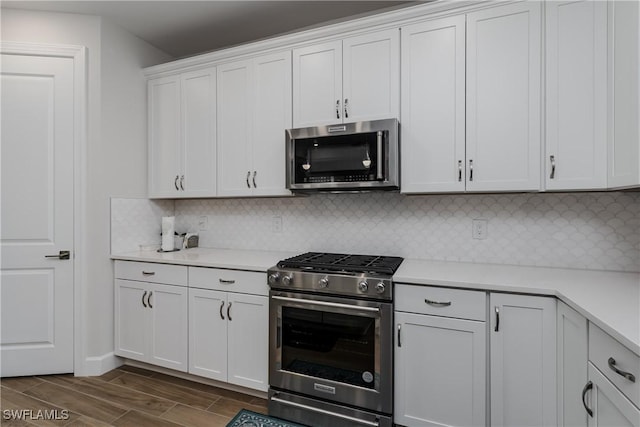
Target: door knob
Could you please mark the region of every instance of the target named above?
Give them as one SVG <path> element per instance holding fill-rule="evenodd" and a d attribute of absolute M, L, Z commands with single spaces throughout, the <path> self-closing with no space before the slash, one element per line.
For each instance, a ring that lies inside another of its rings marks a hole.
<path fill-rule="evenodd" d="M 66 250 L 62 250 L 56 255 L 45 255 L 45 258 L 57 258 L 61 260 L 69 260 L 70 258 L 70 251 Z"/>

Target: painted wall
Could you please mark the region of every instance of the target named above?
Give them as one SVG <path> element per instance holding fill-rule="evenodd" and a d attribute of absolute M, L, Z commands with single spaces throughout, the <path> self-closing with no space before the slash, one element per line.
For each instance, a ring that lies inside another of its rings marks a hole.
<path fill-rule="evenodd" d="M 86 253 L 78 254 L 85 266 L 87 281 L 75 284 L 82 287 L 84 318 L 82 352 L 87 359 L 100 363 L 101 359 L 113 351 L 113 274 L 110 259 L 110 226 L 109 199 L 112 195 L 137 196 L 146 194 L 146 89 L 140 68 L 168 61 L 170 56 L 96 16 L 1 9 L 1 39 L 5 41 L 81 45 L 87 47 L 87 81 L 88 87 L 87 100 L 86 193 Z"/>

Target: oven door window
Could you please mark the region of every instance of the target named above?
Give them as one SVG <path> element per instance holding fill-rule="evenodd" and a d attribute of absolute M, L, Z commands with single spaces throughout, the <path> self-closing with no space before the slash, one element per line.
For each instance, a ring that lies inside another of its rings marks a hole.
<path fill-rule="evenodd" d="M 379 322 L 377 318 L 282 306 L 282 366 L 283 370 L 371 389 L 375 388 L 378 369 L 376 369 L 376 340 L 379 335 Z"/>

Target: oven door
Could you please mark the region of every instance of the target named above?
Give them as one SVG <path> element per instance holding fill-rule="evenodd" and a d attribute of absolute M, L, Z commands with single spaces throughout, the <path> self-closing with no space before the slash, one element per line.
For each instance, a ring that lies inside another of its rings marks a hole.
<path fill-rule="evenodd" d="M 391 303 L 275 291 L 270 291 L 270 338 L 269 377 L 270 385 L 275 388 L 390 414 L 392 410 L 392 347 L 393 312 Z"/>

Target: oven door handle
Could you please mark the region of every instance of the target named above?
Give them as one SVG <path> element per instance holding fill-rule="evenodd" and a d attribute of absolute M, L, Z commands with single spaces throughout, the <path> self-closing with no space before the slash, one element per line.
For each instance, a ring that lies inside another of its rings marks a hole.
<path fill-rule="evenodd" d="M 377 313 L 381 312 L 379 307 L 365 307 L 347 304 L 337 303 L 332 302 L 318 301 L 304 299 L 285 297 L 273 295 L 272 298 L 278 300 L 303 304 L 337 308 L 347 309 L 355 311 L 373 312 Z"/>
<path fill-rule="evenodd" d="M 285 405 L 293 406 L 294 407 L 312 412 L 314 412 L 339 418 L 358 424 L 363 425 L 374 427 L 379 427 L 379 423 L 366 420 L 357 419 L 357 418 L 333 412 L 298 403 L 296 402 L 292 402 L 275 397 L 271 397 L 271 400 L 279 403 Z"/>

